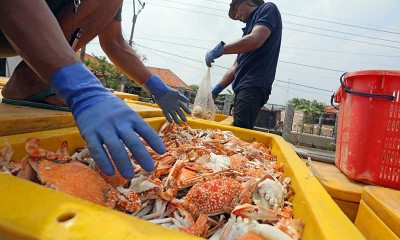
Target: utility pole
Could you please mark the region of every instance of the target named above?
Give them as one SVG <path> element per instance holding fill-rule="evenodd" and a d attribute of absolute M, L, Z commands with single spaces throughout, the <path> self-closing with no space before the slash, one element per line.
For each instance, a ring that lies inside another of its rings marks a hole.
<path fill-rule="evenodd" d="M 290 79 L 289 77 L 287 91 L 286 90 L 285 104 L 287 104 L 287 99 L 290 85 Z"/>
<path fill-rule="evenodd" d="M 133 40 L 132 42 L 134 30 L 137 18 L 139 14 L 143 9 L 145 7 L 145 3 L 143 3 L 139 0 L 138 0 L 139 6 L 138 12 L 136 14 L 136 2 L 137 1 L 133 0 L 133 12 L 132 27 L 129 41 L 129 45 L 132 46 Z"/>
<path fill-rule="evenodd" d="M 80 50 L 80 58 L 82 63 L 85 63 L 85 59 L 86 45 L 84 45 Z"/>
<path fill-rule="evenodd" d="M 136 22 L 137 18 L 139 14 L 143 9 L 145 7 L 145 3 L 143 1 L 143 3 L 139 0 L 138 0 L 139 6 L 137 13 L 136 10 L 136 2 L 137 1 L 133 0 L 133 15 L 131 32 L 129 42 L 128 42 L 131 47 L 132 47 L 133 41 L 133 35 Z M 125 85 L 126 79 L 125 75 L 123 75 L 120 87 L 120 91 L 123 92 L 124 92 Z"/>

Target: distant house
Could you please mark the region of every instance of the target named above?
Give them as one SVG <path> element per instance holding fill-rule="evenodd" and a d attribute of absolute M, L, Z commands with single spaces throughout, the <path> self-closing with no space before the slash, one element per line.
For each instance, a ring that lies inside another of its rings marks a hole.
<path fill-rule="evenodd" d="M 180 87 L 182 87 L 186 90 L 190 91 L 194 90 L 183 81 L 175 74 L 169 69 L 167 69 L 152 67 L 148 66 L 148 70 L 149 69 L 151 73 L 158 75 L 166 84 L 172 88 L 177 89 Z"/>
<path fill-rule="evenodd" d="M 322 117 L 323 123 L 321 124 L 328 125 L 332 125 L 332 127 L 335 123 L 337 114 L 338 114 L 338 109 L 330 105 L 325 105 L 323 109 L 323 113 Z"/>
<path fill-rule="evenodd" d="M 169 69 L 160 68 L 152 67 L 148 66 L 147 68 L 149 69 L 152 74 L 156 74 L 157 75 L 170 87 L 175 89 L 184 88 L 185 92 L 189 91 L 193 91 L 193 89 L 189 86 L 174 73 Z M 97 62 L 97 61 L 96 57 L 86 53 L 85 56 L 85 60 L 89 60 L 92 62 Z M 79 58 L 80 55 L 80 51 L 76 53 Z M 139 89 L 135 89 L 135 93 L 137 90 Z M 140 88 L 139 91 L 140 93 Z"/>

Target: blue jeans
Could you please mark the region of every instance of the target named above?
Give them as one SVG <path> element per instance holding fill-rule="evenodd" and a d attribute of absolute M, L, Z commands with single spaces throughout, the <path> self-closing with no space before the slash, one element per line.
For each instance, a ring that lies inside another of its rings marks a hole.
<path fill-rule="evenodd" d="M 258 87 L 252 87 L 250 88 L 246 88 L 242 89 L 235 93 L 234 106 L 234 121 L 233 125 L 237 127 L 245 128 L 249 129 L 253 129 L 256 120 L 259 112 L 263 105 L 267 103 L 271 90 L 269 89 L 265 89 Z"/>

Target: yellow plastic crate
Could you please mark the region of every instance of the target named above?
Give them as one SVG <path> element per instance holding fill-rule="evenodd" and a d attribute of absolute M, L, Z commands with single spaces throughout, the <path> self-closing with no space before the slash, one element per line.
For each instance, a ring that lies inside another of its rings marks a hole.
<path fill-rule="evenodd" d="M 396 234 L 398 239 L 400 239 L 400 210 L 399 206 L 400 202 L 400 191 L 395 189 L 386 188 L 377 186 L 365 186 L 362 195 L 362 199 L 368 208 L 374 213 L 373 215 L 380 219 L 385 226 L 391 230 L 388 232 Z M 360 223 L 363 216 L 360 212 L 360 216 L 356 216 L 359 221 L 358 226 L 363 226 Z M 381 229 L 386 231 L 386 227 Z"/>
<path fill-rule="evenodd" d="M 361 200 L 356 220 L 355 221 L 355 225 L 362 233 L 367 239 L 376 240 L 374 239 L 394 240 L 399 238 L 385 223 L 363 200 Z"/>
<path fill-rule="evenodd" d="M 114 91 L 113 93 L 118 97 L 124 100 L 124 99 L 128 99 L 137 101 L 139 98 L 139 96 L 134 94 L 125 93 L 125 92 Z"/>
<path fill-rule="evenodd" d="M 10 176 L 0 174 L 0 194 L 5 197 L 0 197 L 0 239 L 10 236 L 14 238 L 31 239 L 31 237 L 46 239 L 69 239 L 73 238 L 86 239 L 196 239 L 196 238 L 183 235 L 172 230 L 164 229 L 127 215 L 51 190 L 39 185 Z M 310 171 L 302 161 L 281 137 L 275 135 L 208 122 L 189 119 L 188 124 L 193 128 L 206 128 L 226 130 L 232 131 L 238 137 L 246 141 L 255 139 L 259 142 L 272 147 L 273 153 L 277 155 L 278 161 L 284 163 L 285 175 L 291 177 L 296 194 L 293 199 L 294 209 L 294 217 L 304 220 L 306 224 L 302 237 L 303 240 L 326 239 L 349 239 L 356 240 L 365 238 L 333 201 L 316 178 L 310 176 Z M 71 149 L 82 146 L 83 142 L 76 128 L 67 128 L 42 132 L 16 135 L 5 137 L 15 150 L 14 159 L 25 155 L 24 144 L 27 139 L 31 137 L 41 138 L 41 145 L 48 149 L 54 149 L 64 140 L 68 141 Z M 152 118 L 145 120 L 155 129 L 159 129 L 165 122 L 165 118 Z M 62 219 L 62 223 L 56 219 Z"/>
<path fill-rule="evenodd" d="M 199 118 L 192 118 L 199 121 L 210 122 L 216 122 L 223 125 L 228 125 L 233 126 L 233 116 L 231 116 L 220 114 L 215 114 L 215 117 L 213 121 L 209 120 L 207 120 Z"/>
<path fill-rule="evenodd" d="M 9 79 L 10 78 L 4 77 L 0 77 L 0 88 L 4 86 L 5 86 L 5 85 Z"/>
<path fill-rule="evenodd" d="M 158 104 L 147 102 L 140 101 L 136 100 L 125 99 L 123 100 L 127 103 L 132 103 L 136 104 L 141 105 L 152 107 L 159 108 Z"/>
<path fill-rule="evenodd" d="M 74 118 L 70 112 L 57 111 L 39 108 L 26 107 L 0 103 L 0 136 L 6 136 L 10 135 L 55 129 L 75 126 Z M 140 116 L 144 118 L 159 117 L 163 116 L 162 109 L 131 103 L 127 103 L 130 108 L 137 112 Z"/>
<path fill-rule="evenodd" d="M 321 184 L 343 212 L 347 215 L 350 220 L 354 222 L 356 218 L 363 189 L 363 187 L 367 184 L 355 181 L 350 179 L 341 172 L 334 164 L 330 164 L 314 161 L 313 160 L 312 166 L 316 169 L 318 173 L 323 179 L 319 179 Z"/>
<path fill-rule="evenodd" d="M 228 115 L 220 114 L 215 114 L 215 118 L 214 121 L 219 122 L 220 122 L 228 118 L 229 116 Z"/>

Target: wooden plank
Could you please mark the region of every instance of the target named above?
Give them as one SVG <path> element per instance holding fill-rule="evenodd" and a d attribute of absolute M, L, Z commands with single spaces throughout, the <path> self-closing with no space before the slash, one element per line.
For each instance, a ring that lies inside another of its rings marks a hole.
<path fill-rule="evenodd" d="M 58 111 L 45 109 L 12 105 L 0 103 L 0 136 L 4 136 L 25 133 L 55 129 L 70 127 L 75 126 L 75 122 L 71 113 L 69 112 Z M 138 104 L 126 103 L 143 118 L 159 117 L 164 116 L 161 109 Z"/>

